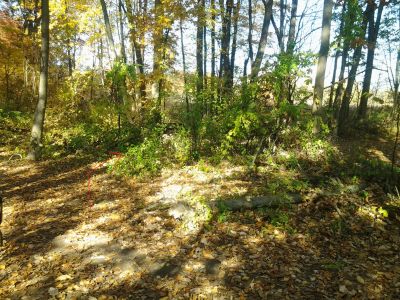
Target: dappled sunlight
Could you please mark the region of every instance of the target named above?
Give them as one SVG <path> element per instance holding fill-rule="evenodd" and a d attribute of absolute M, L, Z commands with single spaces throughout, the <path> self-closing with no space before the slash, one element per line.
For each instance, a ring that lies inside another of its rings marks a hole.
<path fill-rule="evenodd" d="M 156 299 L 163 297 L 175 298 L 188 298 L 192 295 L 208 298 L 220 295 L 237 298 L 241 290 L 252 299 L 271 297 L 282 298 L 323 291 L 334 297 L 372 293 L 384 294 L 390 283 L 380 272 L 390 272 L 392 277 L 397 276 L 396 269 L 389 270 L 387 260 L 395 264 L 395 247 L 387 247 L 387 240 L 397 242 L 394 236 L 389 236 L 392 226 L 379 211 L 380 205 L 374 204 L 375 191 L 367 191 L 368 203 L 356 196 L 357 190 L 349 189 L 340 180 L 330 182 L 337 194 L 321 193 L 307 195 L 306 201 L 299 204 L 288 205 L 282 193 L 301 193 L 310 186 L 300 179 L 304 176 L 301 169 L 278 168 L 272 164 L 262 165 L 257 177 L 250 176 L 243 167 L 232 167 L 228 164 L 218 167 L 201 164 L 180 169 L 165 170 L 161 176 L 150 180 L 131 180 L 115 177 L 103 168 L 94 171 L 91 180 L 91 192 L 88 197 L 88 166 L 68 166 L 65 173 L 61 166 L 57 170 L 42 168 L 32 173 L 26 173 L 28 183 L 38 176 L 42 176 L 39 183 L 48 186 L 31 195 L 28 189 L 9 186 L 7 193 L 12 196 L 5 208 L 6 221 L 4 225 L 7 249 L 2 256 L 19 259 L 10 266 L 20 273 L 0 273 L 6 285 L 15 289 L 15 295 L 31 294 L 46 298 L 50 293 L 57 293 L 59 298 L 111 295 L 121 299 L 128 294 L 138 300 L 143 294 Z M 220 211 L 214 206 L 219 200 L 269 194 L 276 195 L 285 206 L 228 212 Z M 367 277 L 356 268 L 361 264 L 369 269 Z M 359 252 L 360 247 L 371 249 L 366 256 Z M 24 283 L 12 283 L 23 276 Z M 7 177 L 7 184 L 11 183 L 11 177 Z M 385 254 L 386 258 L 377 256 Z"/>
<path fill-rule="evenodd" d="M 391 163 L 391 159 L 388 158 L 384 152 L 378 149 L 374 148 L 371 148 L 367 150 L 367 152 L 370 156 L 380 160 L 383 162 L 387 163 Z"/>

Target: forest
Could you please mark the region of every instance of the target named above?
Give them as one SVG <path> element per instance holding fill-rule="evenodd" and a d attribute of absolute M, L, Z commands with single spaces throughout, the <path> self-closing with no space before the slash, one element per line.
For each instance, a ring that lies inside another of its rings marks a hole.
<path fill-rule="evenodd" d="M 20 0 L 0 0 L 0 299 L 11 299 L 400 299 L 400 0 Z"/>

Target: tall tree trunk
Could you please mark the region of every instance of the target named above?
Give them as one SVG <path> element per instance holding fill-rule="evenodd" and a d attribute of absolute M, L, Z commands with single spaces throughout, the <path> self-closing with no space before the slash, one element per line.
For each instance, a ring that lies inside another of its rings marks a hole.
<path fill-rule="evenodd" d="M 139 42 L 139 34 L 137 33 L 138 29 L 137 23 L 133 15 L 133 9 L 131 0 L 125 0 L 126 6 L 127 20 L 128 18 L 130 32 L 131 42 L 135 51 L 136 61 L 138 65 L 139 73 L 139 82 L 140 96 L 143 101 L 146 97 L 146 84 L 145 80 L 144 67 L 143 48 Z"/>
<path fill-rule="evenodd" d="M 233 5 L 233 0 L 226 0 L 226 8 L 225 12 L 223 16 L 222 27 L 221 53 L 221 58 L 222 64 L 220 72 L 220 77 L 223 76 L 222 89 L 222 95 L 226 95 L 230 89 L 229 86 L 229 81 L 231 77 L 230 70 L 231 72 L 230 63 L 230 52 L 231 30 L 232 15 Z"/>
<path fill-rule="evenodd" d="M 279 9 L 280 7 L 280 21 L 279 34 L 278 41 L 281 41 L 279 42 L 280 52 L 283 53 L 284 51 L 284 26 L 285 18 L 286 14 L 287 0 L 280 0 Z"/>
<path fill-rule="evenodd" d="M 338 136 L 344 136 L 347 131 L 348 119 L 349 115 L 350 103 L 351 98 L 354 84 L 356 80 L 357 70 L 361 59 L 362 53 L 363 43 L 360 41 L 355 50 L 353 55 L 353 59 L 350 71 L 346 88 L 344 92 L 343 100 L 342 100 L 338 117 L 338 123 L 337 132 Z M 365 37 L 366 28 L 368 24 L 368 20 L 367 16 L 371 8 L 367 7 L 363 15 L 363 23 L 361 29 L 362 30 L 361 35 L 361 39 L 364 39 Z"/>
<path fill-rule="evenodd" d="M 370 7 L 367 18 L 369 23 L 368 36 L 368 47 L 366 67 L 364 77 L 360 105 L 358 111 L 358 118 L 365 118 L 367 112 L 368 100 L 370 96 L 370 91 L 371 81 L 373 69 L 374 57 L 377 39 L 381 23 L 381 19 L 384 6 L 386 5 L 386 1 L 380 1 L 377 14 L 376 23 L 374 19 L 375 11 L 375 1 L 367 1 Z"/>
<path fill-rule="evenodd" d="M 203 28 L 203 48 L 204 52 L 203 57 L 203 66 L 204 84 L 206 90 L 207 88 L 207 61 L 208 53 L 207 34 L 207 29 L 206 24 Z"/>
<path fill-rule="evenodd" d="M 164 10 L 161 0 L 155 0 L 154 5 L 154 9 L 155 21 L 153 35 L 153 84 L 152 89 L 153 93 L 153 97 L 157 99 L 157 105 L 161 108 L 160 99 L 161 101 L 160 95 L 164 92 L 160 90 L 160 79 L 163 75 L 162 68 L 161 69 L 162 61 L 162 55 L 163 51 L 162 49 L 163 45 L 164 27 L 161 21 L 163 20 Z"/>
<path fill-rule="evenodd" d="M 399 93 L 400 79 L 400 49 L 399 47 L 397 55 L 396 72 L 396 76 L 394 84 L 394 105 L 398 107 L 399 107 L 400 97 Z"/>
<path fill-rule="evenodd" d="M 297 15 L 298 0 L 292 0 L 291 14 L 290 19 L 290 24 L 288 37 L 287 46 L 287 51 L 286 49 L 287 54 L 292 55 L 293 55 L 296 41 L 295 40 L 296 31 Z"/>
<path fill-rule="evenodd" d="M 237 0 L 237 2 L 234 8 L 233 9 L 233 30 L 232 45 L 231 49 L 232 49 L 231 53 L 230 66 L 229 79 L 227 88 L 231 88 L 233 86 L 233 82 L 235 63 L 236 53 L 237 43 L 238 23 L 240 7 L 240 1 L 242 0 Z"/>
<path fill-rule="evenodd" d="M 105 26 L 107 38 L 111 49 L 113 52 L 115 57 L 119 56 L 117 54 L 113 37 L 110 23 L 108 14 L 107 7 L 105 1 L 106 0 L 100 0 L 101 5 L 102 9 Z"/>
<path fill-rule="evenodd" d="M 36 109 L 34 115 L 34 119 L 31 134 L 31 148 L 27 158 L 32 160 L 36 160 L 41 156 L 42 142 L 45 114 L 47 100 L 48 82 L 48 75 L 49 53 L 49 0 L 42 0 L 41 3 L 42 16 L 41 17 L 41 65 L 39 85 L 39 97 Z"/>
<path fill-rule="evenodd" d="M 248 26 L 249 26 L 248 31 L 248 35 L 247 39 L 249 52 L 248 50 L 248 56 L 245 61 L 244 64 L 244 68 L 243 77 L 247 77 L 247 68 L 249 61 L 250 63 L 250 69 L 251 69 L 253 61 L 253 39 L 252 35 L 253 27 L 253 19 L 252 4 L 252 0 L 248 0 Z"/>
<path fill-rule="evenodd" d="M 262 0 L 264 7 L 264 16 L 261 35 L 259 42 L 258 48 L 257 52 L 256 57 L 252 66 L 251 75 L 251 81 L 254 81 L 258 75 L 258 74 L 260 70 L 262 61 L 264 57 L 265 50 L 267 43 L 269 27 L 271 21 L 273 0 Z"/>
<path fill-rule="evenodd" d="M 189 114 L 190 110 L 189 99 L 187 91 L 188 86 L 187 85 L 187 81 L 186 62 L 186 58 L 184 46 L 183 37 L 183 22 L 181 18 L 180 21 L 179 26 L 180 32 L 181 46 L 181 50 L 183 69 L 184 89 L 185 96 L 186 108 L 187 114 Z"/>
<path fill-rule="evenodd" d="M 350 102 L 352 94 L 354 84 L 356 79 L 357 71 L 362 54 L 362 46 L 358 46 L 354 52 L 352 65 L 350 70 L 347 85 L 344 94 L 339 113 L 338 124 L 338 135 L 343 137 L 347 131 L 347 123 L 349 115 Z"/>
<path fill-rule="evenodd" d="M 333 105 L 333 97 L 335 85 L 336 81 L 337 71 L 338 60 L 340 56 L 340 51 L 338 50 L 336 50 L 334 62 L 332 79 L 331 82 L 330 92 L 328 106 L 331 109 Z"/>
<path fill-rule="evenodd" d="M 324 85 L 325 76 L 327 59 L 329 51 L 329 47 L 332 15 L 333 5 L 333 0 L 324 0 L 323 16 L 322 23 L 321 39 L 317 71 L 315 82 L 313 103 L 312 112 L 315 114 L 321 109 L 323 101 Z"/>
<path fill-rule="evenodd" d="M 122 0 L 119 0 L 118 5 L 118 12 L 120 32 L 120 37 L 121 45 L 120 54 L 123 61 L 125 64 L 127 61 L 127 59 L 125 45 L 124 29 L 123 22 L 123 15 L 122 11 L 123 9 L 123 5 Z"/>
<path fill-rule="evenodd" d="M 338 117 L 339 109 L 341 105 L 343 97 L 345 80 L 344 75 L 345 77 L 345 71 L 349 53 L 350 47 L 349 49 L 349 45 L 347 41 L 345 41 L 344 44 L 341 57 L 341 66 L 338 81 L 338 86 L 336 90 L 335 98 L 333 103 L 334 111 L 334 116 L 336 120 Z"/>
<path fill-rule="evenodd" d="M 216 80 L 216 31 L 216 11 L 215 0 L 211 0 L 211 23 L 212 21 L 211 28 L 211 91 L 212 93 L 210 107 L 210 112 L 214 111 L 213 110 L 213 105 L 215 101 L 216 84 L 215 80 Z"/>
<path fill-rule="evenodd" d="M 203 55 L 204 33 L 204 16 L 205 4 L 204 0 L 198 0 L 197 23 L 196 47 L 196 73 L 197 77 L 196 82 L 196 90 L 198 97 L 203 91 L 204 76 L 203 69 Z"/>
<path fill-rule="evenodd" d="M 338 60 L 340 56 L 340 48 L 342 44 L 345 21 L 344 19 L 346 14 L 346 0 L 345 2 L 344 0 L 342 9 L 340 26 L 339 31 L 339 36 L 338 49 L 336 50 L 334 64 L 333 74 L 332 78 L 330 92 L 329 103 L 328 105 L 331 109 L 334 103 L 333 100 L 334 91 L 336 80 L 337 70 Z M 343 81 L 344 75 L 344 71 L 345 65 L 342 64 L 343 68 L 343 72 L 341 68 L 341 73 L 342 79 Z M 344 51 L 344 48 L 341 50 Z"/>
<path fill-rule="evenodd" d="M 72 54 L 71 39 L 68 37 L 66 42 L 67 50 L 68 71 L 68 76 L 70 76 L 71 78 L 73 71 L 73 61 Z M 64 1 L 65 7 L 65 12 L 64 12 L 67 19 L 69 18 L 68 14 L 69 10 L 68 11 L 69 6 L 68 2 L 66 0 Z"/>

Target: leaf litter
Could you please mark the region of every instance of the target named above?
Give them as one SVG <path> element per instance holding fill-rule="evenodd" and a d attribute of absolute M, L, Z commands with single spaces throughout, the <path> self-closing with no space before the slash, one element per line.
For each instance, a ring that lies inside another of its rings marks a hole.
<path fill-rule="evenodd" d="M 350 191 L 321 195 L 291 208 L 283 208 L 278 216 L 264 210 L 245 210 L 207 218 L 197 218 L 194 201 L 212 200 L 225 195 L 252 193 L 263 179 L 247 178 L 242 168 L 225 166 L 203 172 L 194 167 L 165 171 L 161 177 L 141 182 L 116 178 L 102 167 L 94 172 L 91 185 L 94 205 L 89 205 L 87 197 L 87 170 L 92 163 L 89 157 L 70 156 L 57 162 L 45 161 L 35 164 L 19 161 L 3 162 L 0 167 L 3 179 L 0 186 L 6 199 L 2 229 L 6 245 L 1 249 L 0 280 L 0 299 L 190 299 L 260 299 L 361 298 L 368 299 L 397 298 L 400 294 L 400 252 L 399 221 L 382 216 L 374 200 L 383 194 L 379 187 L 372 187 L 367 200 Z M 191 226 L 184 218 L 187 209 L 194 222 Z M 184 210 L 181 216 L 170 212 L 179 207 Z"/>

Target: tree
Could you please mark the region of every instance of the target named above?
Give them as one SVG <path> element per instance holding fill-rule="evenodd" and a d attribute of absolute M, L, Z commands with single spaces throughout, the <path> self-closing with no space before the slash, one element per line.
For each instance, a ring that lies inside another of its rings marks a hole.
<path fill-rule="evenodd" d="M 204 77 L 203 68 L 203 58 L 204 36 L 204 30 L 205 0 L 198 0 L 197 7 L 198 10 L 197 15 L 197 26 L 196 33 L 197 31 L 196 40 L 196 70 L 197 76 L 196 87 L 196 91 L 198 95 L 202 94 L 203 90 Z"/>
<path fill-rule="evenodd" d="M 109 18 L 107 8 L 105 1 L 106 0 L 100 0 L 101 5 L 103 14 L 106 32 L 108 41 L 115 58 L 117 57 L 117 53 L 113 37 L 111 27 Z"/>
<path fill-rule="evenodd" d="M 351 98 L 354 84 L 356 80 L 357 72 L 359 65 L 361 59 L 367 24 L 368 26 L 368 20 L 367 16 L 372 6 L 368 6 L 363 14 L 363 19 L 362 24 L 358 33 L 353 42 L 355 47 L 351 67 L 349 72 L 347 84 L 341 104 L 339 113 L 338 118 L 338 123 L 337 132 L 338 136 L 344 136 L 347 132 L 348 118 L 349 120 L 350 102 Z"/>
<path fill-rule="evenodd" d="M 231 31 L 231 27 L 233 4 L 233 0 L 226 0 L 226 8 L 224 5 L 223 0 L 221 0 L 220 3 L 222 18 L 221 35 L 222 33 L 221 40 L 221 46 L 220 63 L 219 78 L 223 80 L 220 81 L 221 86 L 220 91 L 220 96 L 225 96 L 228 92 L 229 87 L 230 69 L 231 71 L 230 64 L 230 49 Z"/>
<path fill-rule="evenodd" d="M 257 52 L 256 57 L 252 66 L 251 75 L 251 80 L 254 81 L 258 75 L 260 70 L 262 61 L 264 57 L 265 50 L 267 43 L 269 27 L 271 21 L 272 15 L 272 11 L 273 1 L 271 0 L 262 0 L 264 7 L 264 16 L 261 35 L 258 45 L 258 49 Z"/>
<path fill-rule="evenodd" d="M 324 86 L 326 67 L 327 59 L 329 51 L 330 36 L 333 4 L 333 0 L 325 0 L 324 3 L 322 23 L 321 39 L 319 55 L 316 77 L 315 81 L 314 94 L 313 105 L 312 110 L 315 115 L 320 109 L 322 105 L 323 101 Z"/>
<path fill-rule="evenodd" d="M 253 62 L 253 55 L 254 57 L 253 50 L 253 37 L 252 33 L 253 29 L 253 15 L 252 0 L 248 0 L 248 34 L 247 38 L 248 48 L 248 57 L 245 59 L 244 66 L 243 76 L 247 77 L 247 68 L 249 62 L 250 64 L 250 70 Z M 246 82 L 247 82 L 247 78 L 246 78 Z"/>
<path fill-rule="evenodd" d="M 382 14 L 384 6 L 388 4 L 388 2 L 384 0 L 380 0 L 377 13 L 376 22 L 374 19 L 376 6 L 375 1 L 370 0 L 366 3 L 369 7 L 367 16 L 369 25 L 368 30 L 368 47 L 366 67 L 364 77 L 361 97 L 360 104 L 358 111 L 358 118 L 365 118 L 367 112 L 368 100 L 370 96 L 370 91 L 371 81 L 373 69 L 376 44 L 381 23 Z"/>
<path fill-rule="evenodd" d="M 32 128 L 31 133 L 31 148 L 27 158 L 29 159 L 36 160 L 40 158 L 42 146 L 43 131 L 44 125 L 46 105 L 47 102 L 48 80 L 49 52 L 49 0 L 41 0 L 41 8 L 42 12 L 41 23 L 41 57 L 39 87 L 39 98 L 34 115 L 34 119 Z"/>

